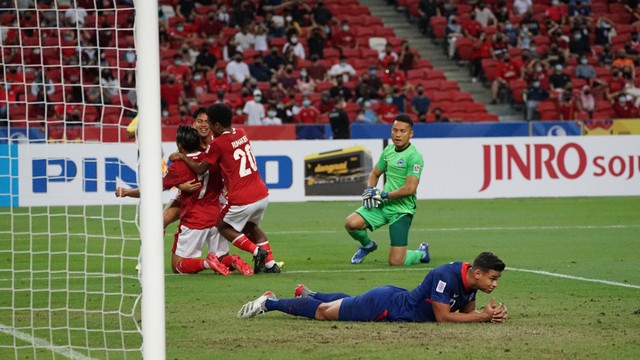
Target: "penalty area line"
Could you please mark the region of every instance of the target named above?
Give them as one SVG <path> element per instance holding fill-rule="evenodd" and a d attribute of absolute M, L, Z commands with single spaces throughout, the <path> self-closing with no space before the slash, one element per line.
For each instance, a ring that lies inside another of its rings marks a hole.
<path fill-rule="evenodd" d="M 624 283 L 605 280 L 596 279 L 592 279 L 583 277 L 569 275 L 545 271 L 524 269 L 515 268 L 507 267 L 506 270 L 510 270 L 519 272 L 530 273 L 548 276 L 580 281 L 598 283 L 609 285 L 638 289 L 640 289 L 640 286 Z"/>
<path fill-rule="evenodd" d="M 46 349 L 51 351 L 57 354 L 73 360 L 89 360 L 93 359 L 82 354 L 68 348 L 56 346 L 43 339 L 39 338 L 23 332 L 17 330 L 0 323 L 0 331 L 8 335 L 12 336 L 16 338 L 32 344 L 38 348 Z"/>

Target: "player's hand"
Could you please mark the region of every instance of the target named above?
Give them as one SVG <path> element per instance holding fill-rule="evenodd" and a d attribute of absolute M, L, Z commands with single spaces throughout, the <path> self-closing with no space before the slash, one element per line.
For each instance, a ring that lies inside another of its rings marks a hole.
<path fill-rule="evenodd" d="M 180 184 L 177 187 L 180 191 L 186 194 L 192 193 L 196 191 L 201 187 L 201 183 L 195 179 L 192 179 L 191 181 Z"/>
<path fill-rule="evenodd" d="M 368 209 L 370 209 L 378 206 L 380 201 L 373 198 L 376 188 L 370 186 L 365 189 L 362 195 L 362 206 Z"/>
<path fill-rule="evenodd" d="M 363 193 L 362 197 L 365 198 L 371 198 L 380 201 L 388 199 L 388 192 L 384 192 L 374 187 L 367 187 Z"/>
<path fill-rule="evenodd" d="M 177 152 L 173 153 L 169 156 L 169 161 L 173 162 L 176 161 L 180 160 L 184 160 L 184 154 Z"/>
<path fill-rule="evenodd" d="M 127 189 L 126 189 L 122 187 L 117 187 L 115 192 L 115 196 L 118 197 L 126 197 L 127 195 Z"/>
<path fill-rule="evenodd" d="M 502 323 L 507 321 L 508 319 L 508 311 L 507 307 L 503 303 L 499 303 L 496 307 L 495 305 L 493 316 L 491 320 L 492 323 Z"/>

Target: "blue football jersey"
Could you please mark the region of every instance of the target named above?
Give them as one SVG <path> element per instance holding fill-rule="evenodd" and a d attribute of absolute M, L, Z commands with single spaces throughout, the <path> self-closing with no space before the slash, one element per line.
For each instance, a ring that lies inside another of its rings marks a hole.
<path fill-rule="evenodd" d="M 395 314 L 389 314 L 390 321 L 409 321 L 420 322 L 435 321 L 435 316 L 433 311 L 432 302 L 436 302 L 449 304 L 451 313 L 464 308 L 464 306 L 470 302 L 475 301 L 477 290 L 468 288 L 466 282 L 466 271 L 472 265 L 465 262 L 453 262 L 435 268 L 430 271 L 422 282 L 414 289 L 410 291 L 396 294 L 395 304 L 394 308 L 398 310 Z"/>

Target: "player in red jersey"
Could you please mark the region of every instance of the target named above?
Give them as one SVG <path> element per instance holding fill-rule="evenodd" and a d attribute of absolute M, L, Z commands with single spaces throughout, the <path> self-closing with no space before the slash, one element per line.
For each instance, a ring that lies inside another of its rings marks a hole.
<path fill-rule="evenodd" d="M 225 104 L 217 103 L 206 109 L 210 125 L 215 137 L 211 144 L 207 157 L 201 162 L 195 161 L 180 153 L 171 154 L 170 161 L 183 160 L 197 174 L 202 174 L 211 168 L 220 170 L 228 190 L 228 202 L 221 212 L 217 226 L 221 234 L 239 248 L 254 253 L 254 272 L 280 273 L 281 269 L 274 260 L 267 237 L 258 225 L 268 204 L 268 189 L 259 174 L 255 158 L 251 149 L 251 145 L 244 130 L 231 128 L 232 110 Z"/>
<path fill-rule="evenodd" d="M 166 190 L 189 181 L 197 177 L 198 181 L 202 184 L 200 190 L 179 196 L 180 210 L 180 223 L 174 239 L 172 262 L 171 266 L 174 273 L 196 273 L 208 268 L 225 276 L 230 274 L 230 269 L 236 269 L 244 275 L 252 275 L 254 271 L 237 255 L 227 256 L 229 248 L 227 241 L 221 237 L 215 225 L 216 217 L 210 217 L 211 213 L 217 214 L 220 210 L 220 203 L 219 196 L 224 185 L 220 174 L 215 172 L 209 173 L 208 171 L 201 175 L 195 175 L 184 162 L 175 161 L 169 167 L 163 178 L 163 188 Z M 206 153 L 200 151 L 200 138 L 196 129 L 188 126 L 179 126 L 176 141 L 179 151 L 189 158 L 200 160 L 205 157 Z M 139 189 L 127 189 L 118 188 L 116 195 L 138 197 Z M 202 248 L 206 242 L 209 252 L 207 259 L 200 259 Z M 223 259 L 222 263 L 219 258 Z"/>

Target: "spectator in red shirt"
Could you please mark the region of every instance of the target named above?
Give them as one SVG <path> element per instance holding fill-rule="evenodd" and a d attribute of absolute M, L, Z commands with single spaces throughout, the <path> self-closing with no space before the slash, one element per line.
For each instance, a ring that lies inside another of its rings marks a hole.
<path fill-rule="evenodd" d="M 614 68 L 611 73 L 612 79 L 608 83 L 608 87 L 605 92 L 608 100 L 613 101 L 619 97 L 620 95 L 624 95 L 624 91 L 626 86 L 626 82 L 623 76 L 622 71 Z"/>
<path fill-rule="evenodd" d="M 379 106 L 377 111 L 379 119 L 382 123 L 392 123 L 399 112 L 397 108 L 393 103 L 393 98 L 388 94 L 385 98 L 383 103 Z"/>
<path fill-rule="evenodd" d="M 186 27 L 182 21 L 177 21 L 175 27 L 168 32 L 168 36 L 170 43 L 170 48 L 176 49 L 181 47 L 183 43 L 188 42 L 193 38 L 195 34 L 194 34 L 189 30 L 193 30 L 189 27 Z"/>
<path fill-rule="evenodd" d="M 341 23 L 341 29 L 334 34 L 332 38 L 335 45 L 338 49 L 347 48 L 357 48 L 357 44 L 355 35 L 350 29 L 349 24 L 346 20 Z"/>
<path fill-rule="evenodd" d="M 638 112 L 632 102 L 632 97 L 624 94 L 620 94 L 617 101 L 613 104 L 614 116 L 616 118 L 634 118 L 638 117 Z"/>
<path fill-rule="evenodd" d="M 78 44 L 73 32 L 70 31 L 65 33 L 60 43 L 61 47 L 61 52 L 64 57 L 69 57 L 76 53 L 78 46 Z"/>
<path fill-rule="evenodd" d="M 478 21 L 477 21 L 474 13 L 472 13 L 469 20 L 463 25 L 463 34 L 467 37 L 473 39 L 478 38 L 482 32 L 482 24 Z"/>
<path fill-rule="evenodd" d="M 521 77 L 521 70 L 522 66 L 518 60 L 512 60 L 510 54 L 506 53 L 504 56 L 502 61 L 498 63 L 496 71 L 497 78 L 492 82 L 491 90 L 492 98 L 492 104 L 497 104 L 497 99 L 500 88 L 508 85 L 511 80 L 517 79 Z"/>
<path fill-rule="evenodd" d="M 391 64 L 388 69 L 382 76 L 383 91 L 388 95 L 392 90 L 394 86 L 401 89 L 406 89 L 407 85 L 406 79 L 403 73 L 396 70 L 396 64 Z"/>
<path fill-rule="evenodd" d="M 222 69 L 217 69 L 215 77 L 211 78 L 208 84 L 209 88 L 209 92 L 213 93 L 219 91 L 217 90 L 222 90 L 229 93 L 230 86 L 227 78 Z"/>
<path fill-rule="evenodd" d="M 304 96 L 302 102 L 302 107 L 298 113 L 295 117 L 296 123 L 307 124 L 313 124 L 318 123 L 318 119 L 320 114 L 319 110 L 313 106 L 311 100 L 306 96 Z"/>
<path fill-rule="evenodd" d="M 562 95 L 559 102 L 558 107 L 558 111 L 560 116 L 560 120 L 575 120 L 577 113 L 577 108 L 573 96 L 570 92 L 567 92 Z"/>
<path fill-rule="evenodd" d="M 183 82 L 191 76 L 191 70 L 188 66 L 184 64 L 182 55 L 178 53 L 173 56 L 173 63 L 167 67 L 167 72 L 175 76 L 177 82 Z"/>
<path fill-rule="evenodd" d="M 165 105 L 180 105 L 184 103 L 184 89 L 182 83 L 177 82 L 174 75 L 168 75 L 167 82 L 161 85 L 161 98 Z"/>
<path fill-rule="evenodd" d="M 474 44 L 471 58 L 472 78 L 472 82 L 477 82 L 479 77 L 482 73 L 482 59 L 491 58 L 491 43 L 486 37 L 485 32 L 480 32 L 478 39 Z"/>
<path fill-rule="evenodd" d="M 564 25 L 567 19 L 567 10 L 565 5 L 560 4 L 560 0 L 552 0 L 551 6 L 546 9 L 545 14 L 549 18 L 556 23 Z"/>
<path fill-rule="evenodd" d="M 336 103 L 333 99 L 328 92 L 325 92 L 321 94 L 320 103 L 318 109 L 322 115 L 330 112 L 334 108 Z"/>
<path fill-rule="evenodd" d="M 218 36 L 223 29 L 224 25 L 221 21 L 216 18 L 216 13 L 212 10 L 207 13 L 207 20 L 199 24 L 198 31 L 200 38 L 206 39 L 211 37 Z"/>
<path fill-rule="evenodd" d="M 9 105 L 16 102 L 17 98 L 16 92 L 11 84 L 7 83 L 0 87 L 0 125 L 6 126 L 7 125 L 2 123 L 7 117 Z"/>
<path fill-rule="evenodd" d="M 389 68 L 389 65 L 393 64 L 397 64 L 399 58 L 397 53 L 393 51 L 391 44 L 387 43 L 384 50 L 380 52 L 378 57 L 380 64 L 381 67 L 385 69 Z"/>

